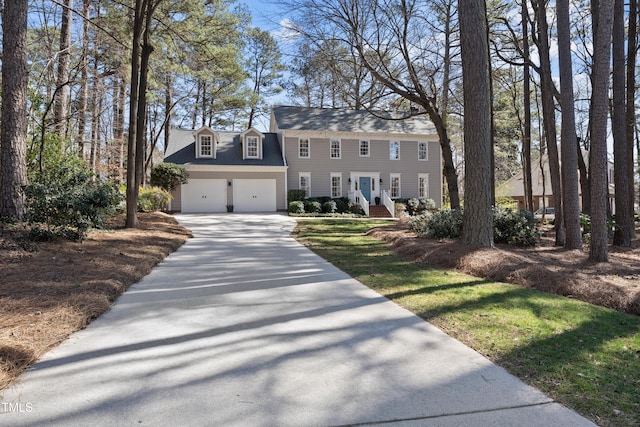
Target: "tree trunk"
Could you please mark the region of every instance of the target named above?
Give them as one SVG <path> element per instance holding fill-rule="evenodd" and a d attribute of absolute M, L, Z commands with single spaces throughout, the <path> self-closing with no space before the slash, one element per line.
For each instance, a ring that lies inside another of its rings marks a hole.
<path fill-rule="evenodd" d="M 140 81 L 138 89 L 138 117 L 136 133 L 136 182 L 139 187 L 145 185 L 145 159 L 146 139 L 147 109 L 146 94 L 148 82 L 149 60 L 154 49 L 151 43 L 151 33 L 152 17 L 155 7 L 152 0 L 148 0 L 147 5 L 145 19 L 145 26 L 143 35 L 140 68 Z"/>
<path fill-rule="evenodd" d="M 636 134 L 635 121 L 636 117 L 635 104 L 635 95 L 636 89 L 635 76 L 635 72 L 638 44 L 637 24 L 638 16 L 638 5 L 637 0 L 629 0 L 629 14 L 626 73 L 626 126 L 627 148 L 627 185 L 629 188 L 628 208 L 633 215 L 635 206 L 634 163 L 634 138 Z M 632 227 L 631 233 L 632 237 L 636 237 L 635 229 Z"/>
<path fill-rule="evenodd" d="M 629 165 L 627 145 L 628 141 L 626 134 L 625 75 L 625 34 L 624 11 L 624 0 L 615 0 L 613 22 L 613 97 L 612 124 L 614 159 L 615 209 L 615 230 L 613 244 L 622 247 L 630 247 L 634 229 L 634 221 L 632 205 L 627 202 L 633 199 L 633 193 L 629 192 L 628 178 L 629 174 L 627 169 Z"/>
<path fill-rule="evenodd" d="M 168 71 L 166 79 L 165 105 L 164 136 L 164 147 L 163 154 L 167 151 L 169 144 L 171 128 L 171 122 L 173 103 L 173 78 L 172 74 Z"/>
<path fill-rule="evenodd" d="M 600 1 L 597 10 L 597 30 L 594 47 L 593 66 L 592 109 L 591 132 L 590 169 L 591 185 L 591 241 L 589 259 L 595 262 L 608 262 L 608 243 L 607 220 L 608 192 L 607 147 L 607 121 L 609 102 L 609 86 L 610 56 L 613 14 L 613 4 L 608 1 Z"/>
<path fill-rule="evenodd" d="M 460 0 L 458 6 L 463 76 L 464 114 L 465 193 L 465 201 L 461 242 L 465 244 L 483 247 L 493 247 L 493 229 L 491 197 L 493 187 L 491 165 L 492 142 L 491 137 L 491 103 L 489 57 L 486 6 L 484 0 Z"/>
<path fill-rule="evenodd" d="M 523 177 L 524 189 L 525 209 L 532 212 L 535 210 L 533 199 L 532 170 L 531 159 L 531 110 L 530 67 L 529 63 L 530 59 L 530 54 L 528 24 L 528 17 L 527 2 L 522 0 L 522 21 L 523 43 L 524 62 L 523 79 L 523 104 L 524 114 L 522 150 L 523 154 Z"/>
<path fill-rule="evenodd" d="M 549 165 L 555 212 L 555 231 L 556 235 L 555 242 L 556 246 L 564 246 L 565 242 L 565 231 L 563 219 L 562 194 L 559 159 L 557 145 L 553 81 L 551 73 L 551 66 L 549 54 L 549 33 L 546 14 L 545 0 L 538 0 L 537 7 L 538 29 L 538 44 L 540 56 L 540 76 L 544 131 L 547 144 L 547 152 L 549 160 Z"/>
<path fill-rule="evenodd" d="M 70 46 L 72 17 L 71 14 L 71 0 L 64 0 L 62 7 L 62 17 L 60 39 L 58 57 L 56 85 L 58 90 L 54 94 L 54 126 L 56 134 L 62 139 L 66 136 L 67 128 L 68 92 L 70 61 Z"/>
<path fill-rule="evenodd" d="M 562 119 L 561 130 L 562 178 L 563 216 L 566 232 L 566 240 L 564 245 L 565 249 L 582 249 L 582 239 L 580 225 L 580 215 L 578 181 L 578 154 L 575 148 L 577 141 L 575 125 L 573 79 L 571 51 L 571 39 L 569 17 L 569 0 L 557 0 L 556 5 L 558 24 L 557 23 L 559 55 L 559 67 L 561 91 L 561 105 Z"/>
<path fill-rule="evenodd" d="M 2 40 L 3 49 L 2 66 L 2 124 L 0 134 L 0 217 L 6 217 L 21 219 L 25 210 L 22 186 L 27 185 L 26 156 L 26 139 L 27 135 L 26 116 L 26 108 L 28 73 L 27 62 L 27 17 L 28 5 L 26 1 L 5 1 L 2 18 L 3 33 Z"/>
<path fill-rule="evenodd" d="M 98 172 L 97 168 L 98 164 L 98 153 L 100 149 L 100 131 L 99 127 L 100 117 L 101 83 L 99 74 L 98 55 L 96 54 L 94 58 L 94 63 L 92 83 L 92 92 L 91 111 L 92 115 L 91 132 L 91 145 L 89 162 L 91 169 L 94 174 Z"/>
<path fill-rule="evenodd" d="M 138 101 L 139 94 L 140 60 L 141 42 L 144 20 L 144 15 L 147 0 L 136 0 L 135 6 L 133 32 L 132 47 L 131 68 L 129 130 L 128 139 L 127 166 L 126 217 L 126 228 L 138 228 L 137 207 L 139 188 L 136 173 L 136 140 Z"/>
<path fill-rule="evenodd" d="M 84 148 L 86 137 L 86 132 L 88 89 L 88 72 L 89 62 L 88 58 L 89 50 L 89 35 L 88 26 L 89 4 L 89 0 L 83 0 L 83 15 L 86 19 L 83 19 L 83 40 L 81 66 L 81 72 L 80 91 L 78 101 L 78 118 L 77 145 L 78 155 L 80 159 L 84 159 Z"/>

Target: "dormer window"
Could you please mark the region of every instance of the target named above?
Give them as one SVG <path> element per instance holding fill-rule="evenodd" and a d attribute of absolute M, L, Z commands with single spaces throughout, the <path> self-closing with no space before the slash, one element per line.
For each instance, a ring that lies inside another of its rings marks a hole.
<path fill-rule="evenodd" d="M 195 143 L 195 152 L 196 158 L 216 158 L 216 150 L 217 142 L 219 142 L 219 135 L 217 134 L 207 126 L 203 126 L 203 127 L 194 132 Z"/>
<path fill-rule="evenodd" d="M 246 137 L 247 151 L 247 158 L 259 158 L 259 151 L 258 147 L 259 141 L 258 137 L 248 136 Z"/>
<path fill-rule="evenodd" d="M 251 128 L 244 132 L 240 136 L 240 141 L 242 145 L 242 151 L 243 159 L 263 159 L 263 142 L 265 135 L 258 131 L 253 128 Z"/>

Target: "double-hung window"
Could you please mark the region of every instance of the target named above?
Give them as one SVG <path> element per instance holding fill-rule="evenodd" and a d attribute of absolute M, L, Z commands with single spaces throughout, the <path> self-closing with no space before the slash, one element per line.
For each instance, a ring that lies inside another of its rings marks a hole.
<path fill-rule="evenodd" d="M 246 146 L 247 152 L 246 151 L 247 158 L 259 158 L 258 145 L 258 138 L 256 137 L 247 137 L 246 140 L 247 148 Z"/>
<path fill-rule="evenodd" d="M 331 197 L 333 198 L 337 198 L 342 197 L 342 174 L 340 173 L 331 173 Z"/>
<path fill-rule="evenodd" d="M 305 197 L 310 197 L 311 192 L 310 191 L 311 180 L 310 173 L 306 172 L 302 172 L 300 173 L 299 174 L 299 189 L 305 191 Z"/>
<path fill-rule="evenodd" d="M 213 153 L 213 139 L 211 135 L 201 135 L 200 138 L 200 156 L 203 157 L 212 157 Z"/>
<path fill-rule="evenodd" d="M 418 142 L 418 159 L 420 160 L 424 160 L 424 161 L 428 160 L 428 152 L 427 143 L 425 142 Z"/>
<path fill-rule="evenodd" d="M 359 153 L 360 157 L 369 157 L 370 155 L 370 144 L 368 140 L 360 140 L 359 143 Z"/>
<path fill-rule="evenodd" d="M 428 198 L 429 196 L 429 174 L 418 174 L 418 190 L 419 198 Z"/>
<path fill-rule="evenodd" d="M 310 143 L 309 139 L 304 138 L 300 138 L 302 139 L 299 139 L 299 158 L 310 158 Z"/>
<path fill-rule="evenodd" d="M 398 141 L 390 141 L 390 159 L 392 160 L 396 160 L 400 159 L 400 146 Z"/>
<path fill-rule="evenodd" d="M 391 174 L 390 177 L 390 190 L 391 194 L 390 197 L 393 198 L 397 198 L 401 197 L 401 183 L 400 174 Z"/>
<path fill-rule="evenodd" d="M 341 157 L 341 141 L 339 140 L 330 140 L 330 158 L 335 159 L 340 159 Z"/>

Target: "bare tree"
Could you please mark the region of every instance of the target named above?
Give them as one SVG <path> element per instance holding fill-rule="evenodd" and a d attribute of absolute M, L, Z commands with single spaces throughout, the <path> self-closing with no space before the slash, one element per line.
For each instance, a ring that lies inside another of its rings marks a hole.
<path fill-rule="evenodd" d="M 484 247 L 493 247 L 493 230 L 491 196 L 493 189 L 491 161 L 492 146 L 490 73 L 486 7 L 485 0 L 459 0 L 458 6 L 463 74 L 464 114 L 465 191 L 465 202 L 461 242 L 466 244 Z"/>
<path fill-rule="evenodd" d="M 0 134 L 0 216 L 21 219 L 24 212 L 24 202 L 22 188 L 27 183 L 26 162 L 26 138 L 27 134 L 26 119 L 26 107 L 28 74 L 27 65 L 27 23 L 28 3 L 24 1 L 5 1 L 2 17 L 2 27 L 3 31 L 2 42 L 3 49 L 2 66 L 2 124 Z"/>
<path fill-rule="evenodd" d="M 590 170 L 591 182 L 591 242 L 589 260 L 597 262 L 608 262 L 608 243 L 607 220 L 608 195 L 607 142 L 607 122 L 609 103 L 609 90 L 610 56 L 613 16 L 613 3 L 608 0 L 593 2 L 598 4 L 593 10 L 598 12 L 594 14 L 596 33 L 593 58 L 593 74 L 591 132 Z"/>
<path fill-rule="evenodd" d="M 557 0 L 556 4 L 559 56 L 559 70 L 560 74 L 562 122 L 561 126 L 562 180 L 562 198 L 563 216 L 566 232 L 566 239 L 564 247 L 568 249 L 578 249 L 582 247 L 582 239 L 580 225 L 580 213 L 578 183 L 578 168 L 577 159 L 578 153 L 576 149 L 577 139 L 575 122 L 573 80 L 570 27 L 569 20 L 569 0 Z M 559 198 L 554 195 L 554 200 Z"/>

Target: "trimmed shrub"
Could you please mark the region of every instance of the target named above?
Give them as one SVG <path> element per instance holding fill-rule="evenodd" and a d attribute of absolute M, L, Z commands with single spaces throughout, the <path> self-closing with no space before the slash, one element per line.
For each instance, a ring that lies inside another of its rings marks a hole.
<path fill-rule="evenodd" d="M 303 201 L 305 198 L 306 194 L 305 190 L 301 189 L 293 189 L 288 191 L 287 196 L 287 200 L 288 204 L 295 201 Z"/>
<path fill-rule="evenodd" d="M 337 204 L 334 200 L 330 200 L 325 202 L 324 202 L 322 206 L 322 211 L 325 213 L 336 213 L 337 211 Z"/>
<path fill-rule="evenodd" d="M 143 212 L 148 212 L 166 210 L 171 199 L 171 195 L 168 190 L 158 187 L 144 187 L 139 189 L 139 194 L 137 206 L 137 210 Z"/>
<path fill-rule="evenodd" d="M 293 214 L 300 214 L 305 213 L 304 203 L 301 201 L 293 201 L 289 203 L 288 208 L 288 213 Z"/>
<path fill-rule="evenodd" d="M 333 199 L 333 200 L 336 204 L 337 213 L 347 213 L 349 210 L 349 202 L 348 198 L 344 197 L 340 198 Z"/>
<path fill-rule="evenodd" d="M 308 199 L 304 201 L 304 206 L 305 212 L 310 213 L 321 213 L 322 211 L 322 206 L 321 204 L 318 200 L 314 199 Z"/>

